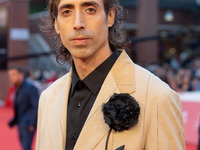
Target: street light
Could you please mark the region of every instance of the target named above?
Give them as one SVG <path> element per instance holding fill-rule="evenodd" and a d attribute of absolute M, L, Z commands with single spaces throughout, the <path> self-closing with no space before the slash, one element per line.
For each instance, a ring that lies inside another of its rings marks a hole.
<path fill-rule="evenodd" d="M 167 12 L 166 12 L 164 17 L 165 21 L 170 22 L 174 20 L 174 15 L 172 10 L 167 10 Z"/>

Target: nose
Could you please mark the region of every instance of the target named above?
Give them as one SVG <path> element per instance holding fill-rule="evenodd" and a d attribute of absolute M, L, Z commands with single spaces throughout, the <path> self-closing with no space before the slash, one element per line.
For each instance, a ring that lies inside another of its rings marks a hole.
<path fill-rule="evenodd" d="M 84 17 L 80 11 L 77 11 L 75 16 L 74 25 L 74 30 L 81 30 L 85 29 Z"/>

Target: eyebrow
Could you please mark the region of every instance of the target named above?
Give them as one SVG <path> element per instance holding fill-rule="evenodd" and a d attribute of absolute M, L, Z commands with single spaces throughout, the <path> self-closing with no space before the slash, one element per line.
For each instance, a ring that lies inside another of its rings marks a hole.
<path fill-rule="evenodd" d="M 100 7 L 98 3 L 93 1 L 88 1 L 90 2 L 85 2 L 80 5 L 82 6 L 93 6 Z"/>
<path fill-rule="evenodd" d="M 64 4 L 60 6 L 59 9 L 60 10 L 64 9 L 65 8 L 70 8 L 68 9 L 73 8 L 74 8 L 74 5 L 70 4 Z"/>
<path fill-rule="evenodd" d="M 89 2 L 85 2 L 81 3 L 81 5 L 82 7 L 87 6 L 93 6 L 100 7 L 100 6 L 97 2 L 91 1 L 87 1 Z M 74 5 L 72 4 L 64 4 L 60 6 L 59 9 L 60 10 L 64 9 L 65 8 L 69 8 L 70 9 L 74 8 Z"/>

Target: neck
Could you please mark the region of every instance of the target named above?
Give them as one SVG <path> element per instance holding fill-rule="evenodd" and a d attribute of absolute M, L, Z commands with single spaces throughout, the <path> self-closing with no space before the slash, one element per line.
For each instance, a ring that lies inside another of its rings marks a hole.
<path fill-rule="evenodd" d="M 76 70 L 77 73 L 80 79 L 82 80 L 88 75 L 95 69 L 103 62 L 112 54 L 112 50 L 111 49 L 107 49 L 109 50 L 102 51 L 98 53 L 98 52 L 93 55 L 92 57 L 83 59 L 77 59 L 73 58 Z"/>

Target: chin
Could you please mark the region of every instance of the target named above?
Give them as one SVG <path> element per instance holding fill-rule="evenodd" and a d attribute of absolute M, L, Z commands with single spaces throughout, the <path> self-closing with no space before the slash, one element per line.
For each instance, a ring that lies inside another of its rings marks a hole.
<path fill-rule="evenodd" d="M 85 60 L 91 56 L 89 55 L 77 55 L 79 56 L 75 55 L 77 56 L 73 56 L 73 58 L 78 59 Z"/>
<path fill-rule="evenodd" d="M 92 51 L 89 49 L 79 49 L 71 53 L 72 57 L 79 59 L 85 59 L 91 57 L 93 55 L 93 51 Z"/>

